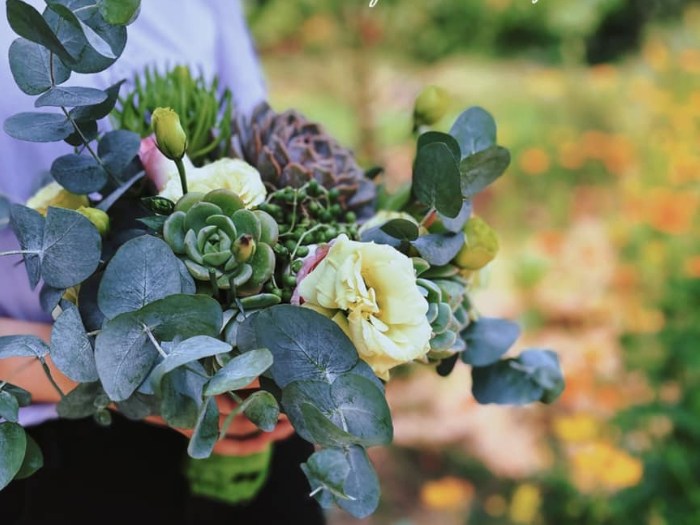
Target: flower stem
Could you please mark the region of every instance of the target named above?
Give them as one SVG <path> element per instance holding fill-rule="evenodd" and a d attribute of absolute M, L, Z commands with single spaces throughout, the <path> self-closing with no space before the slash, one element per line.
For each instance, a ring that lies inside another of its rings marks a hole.
<path fill-rule="evenodd" d="M 186 195 L 188 192 L 187 182 L 185 168 L 182 159 L 178 159 L 174 161 L 177 167 L 178 172 L 180 179 L 183 195 Z"/>

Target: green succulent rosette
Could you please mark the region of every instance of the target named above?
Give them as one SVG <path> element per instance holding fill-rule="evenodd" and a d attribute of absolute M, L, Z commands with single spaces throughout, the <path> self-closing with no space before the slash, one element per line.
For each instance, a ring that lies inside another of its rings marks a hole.
<path fill-rule="evenodd" d="M 175 254 L 179 256 L 192 276 L 199 284 L 198 288 L 218 290 L 232 290 L 236 296 L 246 296 L 258 294 L 275 271 L 275 254 L 273 250 L 278 238 L 278 227 L 274 219 L 264 211 L 245 209 L 243 202 L 236 194 L 227 190 L 216 190 L 206 194 L 191 192 L 182 197 L 176 205 L 174 211 L 165 222 L 163 228 L 163 237 Z"/>

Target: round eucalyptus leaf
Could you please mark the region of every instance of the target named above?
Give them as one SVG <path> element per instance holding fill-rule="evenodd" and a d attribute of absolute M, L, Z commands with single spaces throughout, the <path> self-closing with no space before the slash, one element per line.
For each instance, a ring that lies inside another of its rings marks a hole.
<path fill-rule="evenodd" d="M 249 420 L 254 423 L 257 427 L 266 432 L 270 432 L 274 430 L 277 425 L 280 413 L 279 405 L 276 399 L 270 392 L 264 391 L 259 391 L 254 393 L 245 400 L 245 404 L 244 413 Z"/>
<path fill-rule="evenodd" d="M 205 395 L 213 396 L 227 392 L 237 390 L 245 387 L 266 371 L 273 363 L 273 357 L 270 351 L 264 348 L 249 351 L 233 358 L 213 376 L 206 386 L 205 391 Z"/>
<path fill-rule="evenodd" d="M 502 175 L 509 165 L 511 159 L 509 151 L 503 147 L 494 145 L 484 150 L 469 156 L 462 160 L 459 167 L 461 178 L 461 189 L 462 193 L 465 197 L 469 198 L 483 190 L 490 184 Z"/>
<path fill-rule="evenodd" d="M 159 399 L 154 396 L 147 395 L 136 392 L 128 399 L 118 403 L 117 406 L 119 413 L 132 420 L 136 421 L 141 420 L 151 415 L 159 415 Z"/>
<path fill-rule="evenodd" d="M 98 154 L 109 171 L 116 174 L 121 173 L 138 155 L 140 144 L 140 136 L 136 133 L 125 130 L 115 130 L 107 133 L 101 138 L 98 144 Z"/>
<path fill-rule="evenodd" d="M 349 498 L 336 498 L 336 503 L 350 514 L 357 518 L 365 518 L 374 512 L 378 506 L 381 492 L 377 475 L 364 448 L 359 446 L 354 446 L 344 451 L 346 458 L 350 466 L 350 470 L 343 489 Z"/>
<path fill-rule="evenodd" d="M 98 191 L 103 188 L 108 179 L 107 173 L 104 169 L 93 157 L 86 155 L 79 155 L 71 153 L 61 156 L 54 160 L 51 167 L 51 174 L 55 180 L 67 190 L 76 194 L 87 194 Z"/>
<path fill-rule="evenodd" d="M 216 402 L 213 398 L 209 398 L 202 406 L 191 438 L 187 449 L 190 457 L 197 459 L 202 459 L 210 456 L 219 434 L 219 411 Z"/>
<path fill-rule="evenodd" d="M 467 349 L 461 353 L 461 360 L 467 364 L 479 367 L 487 366 L 496 362 L 506 353 L 519 337 L 520 329 L 517 323 L 504 319 L 481 317 L 477 321 L 470 323 L 466 329 L 461 332 L 461 336 L 467 344 Z"/>
<path fill-rule="evenodd" d="M 46 47 L 22 38 L 17 38 L 11 45 L 8 52 L 10 69 L 17 86 L 25 93 L 29 95 L 38 95 L 48 90 L 52 85 L 52 78 L 51 65 L 53 65 L 53 80 L 56 85 L 63 84 L 70 76 L 70 71 L 56 55 L 51 61 L 50 52 Z"/>
<path fill-rule="evenodd" d="M 495 144 L 497 131 L 496 123 L 492 116 L 482 108 L 478 107 L 471 107 L 462 113 L 458 118 L 450 130 L 449 134 L 455 138 L 460 147 L 462 158 L 467 157 L 485 149 Z"/>
<path fill-rule="evenodd" d="M 12 357 L 29 357 L 44 358 L 49 352 L 49 348 L 39 337 L 28 335 L 13 335 L 9 336 L 0 336 L 0 359 Z"/>
<path fill-rule="evenodd" d="M 6 133 L 12 137 L 19 140 L 34 142 L 53 142 L 62 141 L 72 134 L 74 130 L 73 126 L 64 114 L 57 113 L 23 112 L 14 115 L 5 120 L 3 127 Z"/>
<path fill-rule="evenodd" d="M 48 49 L 59 56 L 65 63 L 73 63 L 74 59 L 69 52 L 50 26 L 36 9 L 27 3 L 19 0 L 7 0 L 6 4 L 7 14 L 7 19 L 11 27 L 19 36 L 23 37 Z"/>
<path fill-rule="evenodd" d="M 380 228 L 383 232 L 397 239 L 404 241 L 412 241 L 418 238 L 419 234 L 419 229 L 417 223 L 404 219 L 394 219 L 383 224 Z"/>
<path fill-rule="evenodd" d="M 31 393 L 24 389 L 10 383 L 6 383 L 2 389 L 2 391 L 8 392 L 14 396 L 17 401 L 19 406 L 23 407 L 27 406 L 31 404 Z"/>
<path fill-rule="evenodd" d="M 107 99 L 107 93 L 99 89 L 94 88 L 71 86 L 67 87 L 55 86 L 40 96 L 35 101 L 35 107 L 66 107 L 87 106 L 101 103 Z"/>
<path fill-rule="evenodd" d="M 11 224 L 19 242 L 21 249 L 32 253 L 27 253 L 23 255 L 26 268 L 31 288 L 34 289 L 38 283 L 41 277 L 41 266 L 40 255 L 43 241 L 45 220 L 43 216 L 35 210 L 19 204 L 11 204 Z"/>
<path fill-rule="evenodd" d="M 418 137 L 416 150 L 420 150 L 424 146 L 434 143 L 441 143 L 448 147 L 449 150 L 458 163 L 462 157 L 459 144 L 455 138 L 448 134 L 436 131 L 429 131 L 422 134 Z"/>
<path fill-rule="evenodd" d="M 203 388 L 209 377 L 200 363 L 193 362 L 186 367 L 178 368 L 164 376 L 161 382 L 161 395 L 160 414 L 171 427 L 192 429 L 196 424 L 199 412 L 203 402 Z"/>
<path fill-rule="evenodd" d="M 320 497 L 319 489 L 326 491 L 340 498 L 347 498 L 344 489 L 345 482 L 350 472 L 350 465 L 343 451 L 335 448 L 330 448 L 314 452 L 309 458 L 306 463 L 300 465 L 307 478 L 313 492 L 315 492 L 320 503 L 324 504 Z"/>
<path fill-rule="evenodd" d="M 182 287 L 178 259 L 166 243 L 155 237 L 145 235 L 129 240 L 121 246 L 106 268 L 98 291 L 98 306 L 106 317 L 111 319 L 122 313 L 134 311 L 152 302 L 174 294 L 180 294 Z"/>
<path fill-rule="evenodd" d="M 460 185 L 460 172 L 458 162 L 448 146 L 441 142 L 433 142 L 423 146 L 418 150 L 413 169 L 413 191 L 417 199 L 422 203 L 435 209 L 446 216 L 453 218 L 458 216 L 462 206 L 462 193 Z"/>
<path fill-rule="evenodd" d="M 70 110 L 69 115 L 75 120 L 79 122 L 86 121 L 93 121 L 101 119 L 107 116 L 112 110 L 117 102 L 120 88 L 124 81 L 122 80 L 105 89 L 107 96 L 106 100 L 96 105 L 76 107 Z"/>
<path fill-rule="evenodd" d="M 96 366 L 93 346 L 87 334 L 78 310 L 74 305 L 65 309 L 54 323 L 51 335 L 51 358 L 61 372 L 74 381 L 82 383 L 96 381 L 99 377 Z"/>
<path fill-rule="evenodd" d="M 97 4 L 103 18 L 109 23 L 115 25 L 130 25 L 138 16 L 140 9 L 141 0 L 98 0 Z"/>
<path fill-rule="evenodd" d="M 97 412 L 96 400 L 106 394 L 99 382 L 93 382 L 91 383 L 82 383 L 78 385 L 72 390 L 58 403 L 57 408 L 58 415 L 62 418 L 73 419 L 80 419 L 92 416 Z"/>
<path fill-rule="evenodd" d="M 421 257 L 434 266 L 442 266 L 447 264 L 457 255 L 464 244 L 464 237 L 462 234 L 448 233 L 446 234 L 431 234 L 423 235 L 411 243 L 419 253 Z"/>
<path fill-rule="evenodd" d="M 448 217 L 442 214 L 438 214 L 442 224 L 448 231 L 455 232 L 461 232 L 472 213 L 472 201 L 466 198 L 462 203 L 462 207 L 457 217 L 453 218 Z"/>
<path fill-rule="evenodd" d="M 25 455 L 20 469 L 15 476 L 16 480 L 24 479 L 31 476 L 43 466 L 44 462 L 43 454 L 40 448 L 34 439 L 30 435 L 26 434 L 26 446 Z"/>
<path fill-rule="evenodd" d="M 39 296 L 40 304 L 44 312 L 50 315 L 59 303 L 65 293 L 65 289 L 55 288 L 45 284 L 41 288 Z"/>
<path fill-rule="evenodd" d="M 76 121 L 77 128 L 74 132 L 65 139 L 64 139 L 66 143 L 75 147 L 81 147 L 85 144 L 90 142 L 96 139 L 99 133 L 98 126 L 96 121 Z"/>
<path fill-rule="evenodd" d="M 137 312 L 140 320 L 151 329 L 158 339 L 164 341 L 171 341 L 177 339 L 185 339 L 200 335 L 204 335 L 217 338 L 223 325 L 223 312 L 218 302 L 209 296 L 177 294 L 172 295 L 149 304 Z"/>
<path fill-rule="evenodd" d="M 334 322 L 322 315 L 309 309 L 290 305 L 279 305 L 264 310 L 255 316 L 254 323 L 257 342 L 272 353 L 274 362 L 270 370 L 274 380 L 282 389 L 293 381 L 314 379 L 331 382 L 339 375 L 348 371 L 357 363 L 358 357 L 357 351 L 350 340 Z"/>
<path fill-rule="evenodd" d="M 97 295 L 102 276 L 102 272 L 97 272 L 82 283 L 81 283 L 78 296 L 78 308 L 85 327 L 87 331 L 95 331 L 101 328 L 105 320 L 105 316 L 100 310 L 97 303 Z"/>
<path fill-rule="evenodd" d="M 8 391 L 4 390 L 0 390 L 0 418 L 3 418 L 8 421 L 17 422 L 18 418 L 19 406 L 18 400 Z"/>
<path fill-rule="evenodd" d="M 94 225 L 83 215 L 74 211 L 61 208 L 49 207 L 46 219 L 42 248 L 41 265 L 41 273 L 45 282 L 51 286 L 58 288 L 68 288 L 80 283 L 89 277 L 96 269 L 99 263 L 101 255 L 101 237 Z"/>
<path fill-rule="evenodd" d="M 24 429 L 16 423 L 10 422 L 0 423 L 0 491 L 9 484 L 19 471 L 22 466 L 27 446 L 27 439 Z"/>

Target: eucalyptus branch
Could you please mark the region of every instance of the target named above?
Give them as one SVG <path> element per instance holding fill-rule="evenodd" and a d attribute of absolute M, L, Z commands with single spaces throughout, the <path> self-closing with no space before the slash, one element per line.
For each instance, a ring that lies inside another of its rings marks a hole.
<path fill-rule="evenodd" d="M 36 250 L 12 250 L 8 251 L 0 252 L 0 256 L 22 255 L 38 255 L 40 252 Z"/>
<path fill-rule="evenodd" d="M 421 227 L 435 216 L 436 212 L 436 208 L 430 208 L 430 209 L 423 218 L 419 224 L 419 227 Z"/>
<path fill-rule="evenodd" d="M 56 382 L 46 362 L 43 358 L 38 358 L 46 375 L 48 379 L 61 398 L 62 399 L 66 398 L 65 394 Z"/>
<path fill-rule="evenodd" d="M 141 323 L 147 336 L 158 352 L 163 358 L 166 358 L 168 354 L 164 351 L 160 344 L 155 338 L 152 332 L 149 327 L 145 323 Z"/>

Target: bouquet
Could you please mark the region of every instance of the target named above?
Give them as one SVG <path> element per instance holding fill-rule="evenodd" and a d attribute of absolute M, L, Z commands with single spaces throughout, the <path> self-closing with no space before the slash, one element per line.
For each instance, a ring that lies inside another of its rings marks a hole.
<path fill-rule="evenodd" d="M 517 357 L 501 359 L 520 334 L 512 321 L 480 316 L 469 296 L 470 282 L 498 251 L 498 237 L 484 221 L 472 214 L 472 198 L 505 172 L 510 160 L 508 151 L 496 143 L 496 122 L 477 106 L 461 114 L 448 134 L 428 129 L 444 112 L 444 92 L 430 87 L 418 98 L 415 109 L 417 145 L 411 186 L 389 195 L 379 183 L 381 170 L 362 171 L 351 152 L 295 111 L 278 114 L 265 104 L 248 117 L 235 114 L 230 94 L 179 66 L 168 72 L 145 70 L 127 91 L 121 82 L 105 90 L 61 86 L 74 72 L 94 73 L 112 66 L 125 46 L 128 26 L 137 17 L 139 1 L 99 0 L 95 3 L 53 0 L 42 15 L 21 0 L 7 0 L 8 20 L 19 37 L 8 50 L 12 75 L 25 94 L 38 96 L 35 106 L 56 108 L 55 112 L 21 113 L 6 120 L 4 130 L 13 137 L 36 142 L 67 141 L 75 152 L 56 158 L 51 167 L 52 182 L 25 204 L 0 205 L 22 248 L 2 255 L 22 257 L 32 288 L 41 285 L 41 306 L 55 318 L 50 345 L 33 336 L 0 336 L 0 357 L 35 356 L 50 376 L 47 358 L 78 387 L 60 394 L 59 415 L 66 418 L 92 417 L 108 425 L 113 409 L 135 420 L 157 415 L 174 428 L 192 430 L 187 453 L 193 458 L 207 458 L 236 415 L 243 413 L 264 432 L 273 430 L 283 412 L 300 436 L 317 446 L 303 468 L 314 495 L 324 507 L 336 504 L 358 518 L 371 514 L 379 503 L 379 482 L 365 449 L 392 442 L 392 421 L 383 390 L 394 368 L 416 361 L 447 376 L 459 360 L 472 367 L 474 397 L 482 403 L 552 402 L 564 389 L 556 353 L 531 349 Z M 0 488 L 41 468 L 42 453 L 18 423 L 18 408 L 31 403 L 31 393 L 4 381 L 0 385 Z M 221 395 L 236 401 L 236 410 L 222 418 L 216 400 Z M 110 115 L 113 129 L 102 132 L 97 122 Z"/>

